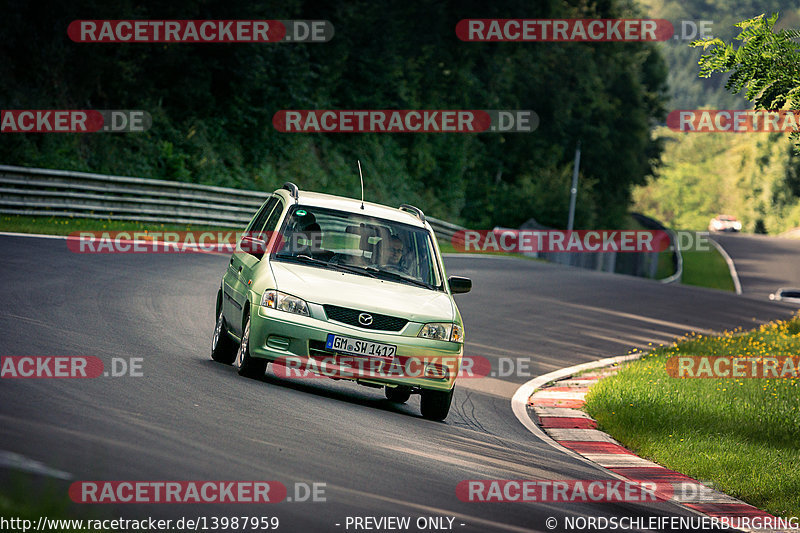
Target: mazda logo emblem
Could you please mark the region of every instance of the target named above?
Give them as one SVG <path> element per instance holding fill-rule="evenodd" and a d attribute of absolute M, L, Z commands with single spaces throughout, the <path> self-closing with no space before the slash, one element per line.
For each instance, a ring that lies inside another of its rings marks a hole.
<path fill-rule="evenodd" d="M 373 322 L 373 316 L 367 313 L 361 313 L 358 318 L 358 320 L 361 325 L 368 326 L 372 324 Z"/>

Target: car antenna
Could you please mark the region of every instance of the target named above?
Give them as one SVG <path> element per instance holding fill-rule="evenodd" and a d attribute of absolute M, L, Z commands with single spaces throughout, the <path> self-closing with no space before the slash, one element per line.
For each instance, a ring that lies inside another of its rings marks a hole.
<path fill-rule="evenodd" d="M 357 160 L 358 164 L 360 178 L 361 186 L 361 209 L 363 210 L 365 209 L 364 204 L 364 193 L 363 176 L 360 161 L 361 160 Z"/>

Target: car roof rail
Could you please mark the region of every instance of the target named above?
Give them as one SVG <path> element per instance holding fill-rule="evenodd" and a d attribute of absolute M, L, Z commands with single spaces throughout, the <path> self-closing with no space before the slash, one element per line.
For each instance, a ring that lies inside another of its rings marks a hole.
<path fill-rule="evenodd" d="M 412 213 L 418 217 L 423 223 L 427 221 L 422 210 L 412 205 L 408 204 L 401 204 L 399 207 L 400 210 L 406 211 Z"/>
<path fill-rule="evenodd" d="M 299 188 L 292 182 L 285 182 L 281 188 L 289 191 L 291 197 L 293 197 L 297 202 L 299 199 Z"/>

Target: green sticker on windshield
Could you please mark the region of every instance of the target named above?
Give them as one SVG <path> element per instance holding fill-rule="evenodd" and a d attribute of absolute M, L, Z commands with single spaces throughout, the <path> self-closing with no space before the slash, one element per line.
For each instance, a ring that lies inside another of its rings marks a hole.
<path fill-rule="evenodd" d="M 308 213 L 304 210 L 299 210 L 295 212 L 297 213 L 296 214 L 301 217 L 306 215 Z"/>

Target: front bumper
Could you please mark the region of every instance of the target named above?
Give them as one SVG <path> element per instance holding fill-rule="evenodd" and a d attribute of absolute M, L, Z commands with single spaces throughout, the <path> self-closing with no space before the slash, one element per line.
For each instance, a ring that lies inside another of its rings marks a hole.
<path fill-rule="evenodd" d="M 369 384 L 399 385 L 423 389 L 448 390 L 452 388 L 460 368 L 464 344 L 454 342 L 425 339 L 416 336 L 423 324 L 410 322 L 399 332 L 395 333 L 373 331 L 326 320 L 298 315 L 259 306 L 252 306 L 250 330 L 250 354 L 254 357 L 265 358 L 294 369 L 309 369 L 324 376 L 363 382 Z M 329 333 L 397 346 L 397 351 L 393 360 L 334 353 L 323 348 Z"/>

